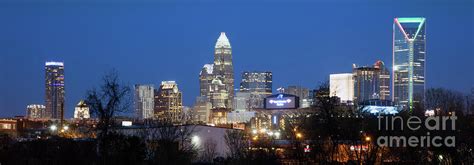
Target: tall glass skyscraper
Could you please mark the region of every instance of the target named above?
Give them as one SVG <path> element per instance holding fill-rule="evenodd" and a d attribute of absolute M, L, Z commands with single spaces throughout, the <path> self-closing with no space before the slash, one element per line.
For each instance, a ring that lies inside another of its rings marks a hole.
<path fill-rule="evenodd" d="M 64 62 L 45 62 L 45 90 L 46 88 L 45 97 L 46 102 L 45 105 L 46 109 L 45 110 L 45 117 L 49 119 L 64 119 L 65 104 L 64 106 L 65 101 L 65 97 L 64 74 Z"/>
<path fill-rule="evenodd" d="M 138 84 L 134 86 L 134 106 L 136 114 L 139 119 L 146 119 L 153 118 L 154 116 L 154 105 L 155 107 L 154 98 L 154 85 L 144 85 Z"/>
<path fill-rule="evenodd" d="M 425 24 L 425 18 L 421 17 L 410 17 L 408 18 L 395 18 L 393 26 L 393 72 L 392 87 L 393 93 L 392 97 L 394 102 L 404 106 L 405 109 L 412 111 L 413 109 L 414 103 L 418 103 L 424 101 L 425 81 L 425 68 L 426 48 L 425 41 L 426 43 Z"/>
<path fill-rule="evenodd" d="M 233 70 L 232 51 L 230 43 L 225 33 L 226 32 L 221 32 L 219 37 L 217 40 L 215 47 L 214 62 L 213 69 L 213 73 L 216 79 L 220 80 L 225 87 L 225 91 L 227 96 L 225 100 L 225 108 L 231 109 L 233 105 L 232 103 L 234 94 L 234 75 Z"/>

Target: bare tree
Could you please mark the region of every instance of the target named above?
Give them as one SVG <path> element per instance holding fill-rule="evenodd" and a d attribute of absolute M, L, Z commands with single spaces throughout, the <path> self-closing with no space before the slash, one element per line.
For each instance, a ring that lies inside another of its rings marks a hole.
<path fill-rule="evenodd" d="M 249 146 L 248 140 L 245 136 L 244 132 L 240 130 L 227 130 L 225 136 L 225 141 L 227 146 L 229 150 L 228 156 L 232 159 L 238 160 L 245 159 L 247 156 L 247 150 Z"/>
<path fill-rule="evenodd" d="M 216 152 L 217 147 L 217 143 L 214 139 L 210 138 L 212 139 L 207 139 L 203 144 L 201 152 L 201 161 L 204 163 L 212 163 L 214 158 L 217 156 L 217 150 Z"/>
<path fill-rule="evenodd" d="M 117 71 L 113 70 L 107 73 L 106 73 L 102 80 L 103 81 L 99 88 L 94 88 L 88 91 L 87 95 L 86 104 L 89 105 L 92 115 L 98 118 L 97 129 L 97 138 L 98 142 L 97 148 L 99 156 L 106 157 L 108 152 L 108 146 L 104 139 L 110 134 L 110 129 L 114 123 L 114 117 L 117 113 L 126 112 L 129 106 L 130 88 L 126 85 L 120 84 Z"/>
<path fill-rule="evenodd" d="M 439 109 L 440 111 L 439 113 L 447 114 L 450 112 L 454 112 L 458 113 L 455 115 L 463 115 L 461 114 L 464 109 L 465 99 L 462 93 L 442 88 L 431 88 L 426 90 L 425 106 L 430 109 L 436 110 Z"/>
<path fill-rule="evenodd" d="M 148 151 L 148 158 L 152 163 L 175 164 L 188 164 L 193 161 L 197 154 L 196 146 L 192 142 L 192 135 L 194 132 L 194 126 L 189 126 L 173 125 L 170 120 L 156 120 L 154 121 L 149 121 L 145 129 L 141 132 L 141 136 L 146 139 Z"/>

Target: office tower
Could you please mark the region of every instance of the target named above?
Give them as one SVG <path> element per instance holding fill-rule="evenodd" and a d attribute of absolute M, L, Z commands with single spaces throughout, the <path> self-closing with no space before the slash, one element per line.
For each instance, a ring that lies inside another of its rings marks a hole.
<path fill-rule="evenodd" d="M 343 73 L 339 74 L 330 74 L 330 88 L 329 92 L 330 97 L 335 96 L 339 97 L 342 103 L 346 103 L 350 104 L 353 102 L 354 90 L 354 82 L 352 76 L 354 75 L 351 73 Z"/>
<path fill-rule="evenodd" d="M 64 74 L 64 62 L 45 62 L 45 90 L 46 88 L 45 97 L 45 106 L 46 108 L 44 117 L 49 119 L 58 120 L 64 120 L 65 102 L 65 97 Z"/>
<path fill-rule="evenodd" d="M 232 59 L 232 51 L 230 43 L 226 36 L 225 32 L 221 32 L 221 33 L 216 43 L 215 47 L 214 62 L 213 69 L 214 79 L 219 79 L 224 86 L 225 92 L 225 101 L 224 99 L 225 108 L 231 109 L 233 104 L 232 104 L 234 93 L 234 77 Z"/>
<path fill-rule="evenodd" d="M 141 119 L 146 119 L 153 118 L 154 116 L 154 108 L 155 104 L 154 99 L 154 86 L 152 85 L 138 85 L 138 84 L 134 86 L 134 109 L 138 118 Z"/>
<path fill-rule="evenodd" d="M 203 96 L 210 100 L 210 92 L 212 80 L 214 79 L 213 70 L 213 64 L 205 64 L 201 70 L 199 77 L 200 83 L 200 96 Z"/>
<path fill-rule="evenodd" d="M 245 92 L 237 91 L 234 97 L 233 105 L 234 103 L 233 110 L 236 111 L 248 111 L 252 108 L 250 108 L 251 98 L 251 93 L 249 92 Z"/>
<path fill-rule="evenodd" d="M 181 91 L 179 91 L 177 83 L 174 81 L 162 81 L 160 86 L 157 91 L 156 89 L 155 92 L 155 107 L 154 111 L 155 117 L 159 118 L 157 119 L 169 121 L 174 123 L 178 123 L 182 122 L 181 119 L 183 106 L 182 103 L 182 95 Z"/>
<path fill-rule="evenodd" d="M 354 64 L 353 67 L 354 94 L 354 102 L 359 103 L 367 100 L 374 99 L 386 100 L 389 99 L 390 92 L 389 89 L 389 84 L 390 78 L 389 71 L 384 67 L 384 63 L 382 61 L 378 61 L 372 66 L 363 66 L 359 67 Z"/>
<path fill-rule="evenodd" d="M 47 108 L 43 105 L 36 104 L 32 104 L 27 106 L 27 118 L 30 119 L 42 119 L 44 118 L 45 108 Z"/>
<path fill-rule="evenodd" d="M 195 121 L 203 123 L 211 123 L 209 122 L 210 118 L 210 111 L 212 107 L 211 103 L 209 102 L 207 97 L 205 96 L 198 96 L 194 105 L 193 110 L 195 114 L 194 115 L 194 121 Z"/>
<path fill-rule="evenodd" d="M 221 79 L 216 78 L 214 79 L 213 79 L 210 85 L 210 101 L 212 105 L 212 108 L 215 109 L 219 108 L 222 109 L 228 109 L 232 107 L 228 107 L 229 98 L 228 94 L 229 95 L 228 91 L 226 90 L 226 86 L 222 81 Z"/>
<path fill-rule="evenodd" d="M 305 108 L 310 106 L 310 100 L 309 89 L 301 86 L 289 86 L 286 88 L 284 88 L 284 92 L 285 94 L 289 94 L 293 95 L 298 96 L 300 101 L 299 102 L 300 105 L 298 106 L 301 108 Z"/>
<path fill-rule="evenodd" d="M 413 110 L 414 103 L 419 103 L 424 101 L 425 81 L 425 61 L 426 57 L 425 34 L 425 18 L 419 17 L 411 17 L 407 18 L 395 18 L 393 26 L 393 69 L 392 90 L 393 92 L 392 97 L 394 102 L 399 104 L 411 111 Z"/>
<path fill-rule="evenodd" d="M 242 74 L 242 80 L 240 84 L 240 91 L 243 92 L 247 92 L 252 93 L 250 92 L 255 92 L 263 94 L 270 95 L 272 94 L 272 73 L 267 71 L 268 72 L 256 71 L 244 71 Z"/>
<path fill-rule="evenodd" d="M 88 119 L 90 118 L 90 114 L 89 107 L 84 101 L 85 100 L 80 100 L 80 102 L 76 105 L 74 113 L 74 119 L 78 119 L 80 120 L 84 119 Z"/>
<path fill-rule="evenodd" d="M 242 79 L 240 85 L 240 92 L 243 93 L 249 93 L 248 99 L 248 110 L 259 108 L 263 108 L 264 100 L 264 98 L 272 94 L 272 73 L 267 71 L 266 72 L 258 71 L 246 71 L 242 73 Z"/>

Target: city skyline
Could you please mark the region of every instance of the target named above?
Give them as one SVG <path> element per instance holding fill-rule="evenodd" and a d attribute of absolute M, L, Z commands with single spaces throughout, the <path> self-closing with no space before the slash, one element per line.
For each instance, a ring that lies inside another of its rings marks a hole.
<path fill-rule="evenodd" d="M 472 51 L 469 47 L 472 43 L 472 24 L 464 23 L 461 32 L 466 37 L 444 34 L 447 25 L 441 25 L 455 22 L 446 18 L 456 17 L 469 10 L 459 5 L 460 10 L 449 16 L 443 16 L 435 13 L 434 9 L 444 8 L 440 6 L 434 6 L 424 14 L 410 10 L 404 14 L 382 12 L 381 16 L 372 16 L 360 19 L 371 22 L 376 22 L 373 27 L 357 28 L 347 31 L 337 32 L 340 28 L 324 26 L 317 24 L 309 24 L 310 28 L 305 28 L 302 20 L 291 21 L 282 15 L 275 12 L 283 6 L 272 5 L 270 9 L 272 13 L 298 25 L 293 30 L 303 28 L 302 32 L 294 32 L 280 28 L 265 31 L 262 29 L 279 23 L 270 16 L 269 25 L 254 29 L 241 30 L 232 27 L 233 23 L 229 23 L 206 30 L 192 30 L 179 28 L 171 34 L 162 34 L 163 29 L 145 29 L 161 39 L 149 39 L 131 27 L 108 33 L 101 29 L 88 34 L 98 34 L 102 32 L 107 36 L 123 32 L 134 32 L 148 41 L 139 41 L 142 45 L 126 42 L 114 41 L 121 38 L 86 37 L 72 36 L 83 40 L 72 45 L 57 43 L 68 41 L 59 35 L 68 31 L 55 32 L 44 29 L 31 33 L 32 43 L 20 37 L 14 47 L 6 47 L 0 48 L 2 72 L 2 79 L 11 81 L 0 83 L 2 91 L 0 106 L 0 117 L 24 115 L 28 104 L 44 104 L 44 90 L 44 65 L 44 61 L 64 61 L 67 88 L 66 93 L 66 118 L 72 117 L 74 107 L 79 100 L 83 99 L 87 90 L 99 83 L 102 74 L 115 67 L 119 72 L 120 78 L 131 86 L 135 84 L 157 84 L 165 80 L 175 80 L 180 86 L 185 106 L 192 106 L 199 93 L 199 71 L 203 64 L 208 63 L 212 57 L 216 37 L 221 31 L 225 31 L 232 42 L 235 80 L 240 80 L 240 73 L 245 70 L 272 70 L 274 77 L 273 91 L 280 86 L 299 85 L 313 89 L 320 82 L 328 80 L 331 73 L 351 72 L 348 67 L 353 63 L 370 63 L 379 59 L 387 62 L 387 66 L 391 71 L 391 38 L 393 18 L 401 16 L 419 16 L 426 17 L 428 21 L 427 33 L 429 38 L 427 45 L 427 87 L 445 87 L 463 92 L 469 90 L 474 83 L 474 77 L 456 78 L 470 73 L 469 61 L 474 61 Z M 316 14 L 315 22 L 326 22 L 337 26 L 356 22 L 353 20 L 335 21 L 328 18 L 322 18 Z M 182 70 L 168 70 L 169 64 L 161 64 L 159 60 L 177 61 Z M 366 38 L 363 42 L 350 46 L 344 40 L 339 46 L 338 41 L 345 38 L 353 41 Z M 7 40 L 14 40 L 15 34 L 7 34 L 9 27 L 4 28 L 1 32 L 8 39 L 2 41 L 8 44 Z M 112 43 L 104 43 L 105 48 L 98 48 L 92 40 L 109 41 Z M 55 22 L 48 26 L 46 22 L 67 18 L 53 17 L 40 24 L 45 27 L 54 26 Z M 104 14 L 94 21 L 110 18 L 110 15 Z M 35 12 L 29 12 L 23 16 L 32 19 Z M 208 17 L 206 13 L 195 16 L 203 20 Z M 291 16 L 297 16 L 306 12 L 311 13 L 310 8 Z M 42 39 L 42 35 L 53 35 L 51 40 Z M 177 27 L 174 21 L 168 20 L 169 27 Z M 250 23 L 255 20 L 243 21 L 231 15 L 237 21 Z M 164 47 L 155 45 L 171 40 Z M 133 39 L 135 35 L 124 35 L 125 39 Z M 17 70 L 11 69 L 14 64 L 22 66 Z M 11 28 L 20 27 L 22 23 L 14 23 Z M 123 23 L 111 21 L 109 25 L 119 25 Z M 336 50 L 341 44 L 348 50 Z M 472 19 L 472 15 L 467 14 L 461 18 Z M 70 11 L 68 16 L 75 18 L 74 11 Z M 303 44 L 293 43 L 301 40 L 309 43 Z M 339 19 L 348 17 L 344 15 L 335 15 Z M 372 10 L 359 16 L 381 10 Z M 112 51 L 112 49 L 125 49 L 126 51 Z M 61 26 L 70 28 L 64 21 Z M 239 81 L 235 81 L 233 86 L 238 87 Z M 450 43 L 452 40 L 465 42 Z M 25 48 L 30 51 L 21 50 L 17 48 Z M 127 13 L 133 18 L 138 16 Z M 232 13 L 236 13 L 236 9 L 231 9 Z M 452 57 L 459 57 L 465 60 L 456 59 Z M 60 5 L 60 9 L 68 8 Z M 370 47 L 374 43 L 378 47 Z M 105 55 L 98 57 L 101 52 Z M 326 43 L 317 40 L 326 40 Z M 39 45 L 30 45 L 37 42 Z M 323 33 L 329 30 L 329 34 Z M 183 61 L 183 57 L 189 58 Z"/>

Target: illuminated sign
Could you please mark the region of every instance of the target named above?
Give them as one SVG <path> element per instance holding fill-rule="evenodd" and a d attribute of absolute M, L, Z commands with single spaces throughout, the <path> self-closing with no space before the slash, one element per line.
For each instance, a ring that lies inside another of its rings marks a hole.
<path fill-rule="evenodd" d="M 48 66 L 64 66 L 64 63 L 62 62 L 46 62 L 45 65 Z"/>
<path fill-rule="evenodd" d="M 299 104 L 299 99 L 297 96 L 285 94 L 276 94 L 278 95 L 273 95 L 266 98 L 265 99 L 265 103 L 264 108 L 267 109 L 294 109 L 298 108 Z"/>
<path fill-rule="evenodd" d="M 132 126 L 132 121 L 122 121 L 122 126 L 127 127 Z"/>

